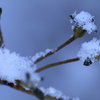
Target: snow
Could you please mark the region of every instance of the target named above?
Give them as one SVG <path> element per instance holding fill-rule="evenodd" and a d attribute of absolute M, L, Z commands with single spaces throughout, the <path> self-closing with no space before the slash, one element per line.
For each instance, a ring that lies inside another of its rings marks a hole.
<path fill-rule="evenodd" d="M 82 61 L 84 61 L 88 58 L 91 59 L 92 62 L 94 62 L 98 60 L 94 58 L 99 55 L 100 55 L 100 41 L 95 38 L 94 37 L 91 41 L 83 43 L 81 46 L 81 49 L 79 51 L 77 56 L 80 58 L 81 58 Z"/>
<path fill-rule="evenodd" d="M 51 96 L 56 98 L 57 99 L 70 100 L 79 100 L 79 98 L 70 98 L 69 96 L 65 96 L 61 91 L 54 89 L 56 88 L 50 87 L 46 89 L 44 87 L 40 87 L 40 89 L 45 95 L 46 96 Z"/>
<path fill-rule="evenodd" d="M 55 89 L 56 88 L 50 87 L 46 89 L 44 87 L 40 87 L 40 89 L 47 97 L 47 95 L 50 96 L 57 98 L 57 99 L 62 98 L 64 100 L 69 100 L 71 98 L 64 96 L 66 95 L 62 95 L 64 94 L 60 91 Z"/>
<path fill-rule="evenodd" d="M 96 31 L 96 25 L 93 24 L 95 23 L 89 23 L 83 26 L 84 31 L 85 30 L 87 30 L 89 34 L 93 32 L 94 31 Z"/>
<path fill-rule="evenodd" d="M 38 58 L 45 57 L 45 55 L 53 51 L 52 49 L 46 49 L 45 52 L 41 52 L 34 54 L 36 55 L 32 57 L 32 60 L 35 62 Z"/>
<path fill-rule="evenodd" d="M 26 81 L 26 73 L 29 73 L 30 77 L 30 80 L 33 82 L 34 86 L 37 86 L 40 81 L 40 78 L 38 74 L 34 72 L 36 70 L 36 66 L 31 59 L 27 57 L 23 57 L 16 53 L 17 52 L 13 52 L 11 53 L 8 49 L 4 48 L 1 48 L 0 51 L 0 79 L 3 80 L 7 80 L 8 82 L 15 83 L 15 80 Z"/>
<path fill-rule="evenodd" d="M 77 27 L 79 27 L 80 29 L 80 27 L 84 30 L 86 30 L 88 34 L 92 34 L 90 33 L 97 31 L 97 27 L 94 23 L 94 15 L 93 17 L 90 13 L 83 11 L 82 11 L 79 13 L 77 15 L 75 11 L 71 16 L 71 23 L 74 23 L 74 28 Z M 73 25 L 72 28 L 73 30 Z"/>

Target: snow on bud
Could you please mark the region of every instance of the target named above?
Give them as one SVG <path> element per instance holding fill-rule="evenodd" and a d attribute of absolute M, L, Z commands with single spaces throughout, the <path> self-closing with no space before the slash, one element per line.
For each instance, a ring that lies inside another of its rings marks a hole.
<path fill-rule="evenodd" d="M 71 20 L 69 21 L 74 24 L 72 27 L 73 30 L 76 37 L 79 38 L 83 36 L 86 32 L 89 34 L 93 33 L 91 32 L 96 32 L 97 31 L 97 27 L 94 23 L 94 15 L 93 17 L 90 13 L 83 11 L 82 11 L 79 13 L 77 15 L 75 11 L 72 15 L 70 15 Z"/>
<path fill-rule="evenodd" d="M 94 39 L 88 42 L 86 42 L 81 45 L 81 49 L 79 51 L 77 56 L 84 62 L 84 65 L 88 66 L 94 62 L 98 61 L 100 58 L 100 40 L 97 40 L 96 38 L 92 38 Z"/>

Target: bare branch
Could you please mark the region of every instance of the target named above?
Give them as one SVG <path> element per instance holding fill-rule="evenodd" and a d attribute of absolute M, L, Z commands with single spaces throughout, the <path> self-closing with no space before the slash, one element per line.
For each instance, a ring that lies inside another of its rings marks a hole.
<path fill-rule="evenodd" d="M 75 62 L 80 60 L 80 58 L 73 58 L 71 59 L 70 59 L 62 61 L 49 64 L 36 70 L 36 72 L 40 72 L 46 70 L 46 69 L 54 67 L 60 65 L 70 63 Z"/>
<path fill-rule="evenodd" d="M 71 37 L 71 38 L 59 46 L 54 50 L 51 52 L 51 51 L 44 56 L 43 56 L 39 58 L 35 61 L 35 64 L 41 61 L 50 56 L 54 54 L 66 46 L 72 42 L 77 39 L 74 35 Z"/>
<path fill-rule="evenodd" d="M 2 33 L 1 28 L 1 24 L 0 27 L 0 47 L 3 47 L 4 46 L 3 42 L 4 44 Z M 0 19 L 1 21 L 2 9 L 2 8 L 0 8 Z"/>

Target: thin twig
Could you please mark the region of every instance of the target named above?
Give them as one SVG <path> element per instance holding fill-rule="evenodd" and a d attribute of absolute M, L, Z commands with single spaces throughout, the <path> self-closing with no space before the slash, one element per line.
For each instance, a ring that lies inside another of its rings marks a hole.
<path fill-rule="evenodd" d="M 0 26 L 0 47 L 2 47 L 3 49 L 4 43 L 2 33 L 1 28 L 1 24 Z M 1 21 L 2 9 L 2 8 L 0 8 L 0 19 Z"/>
<path fill-rule="evenodd" d="M 72 37 L 61 45 L 56 48 L 55 50 L 51 51 L 44 56 L 43 56 L 39 58 L 34 62 L 35 64 L 41 61 L 50 56 L 54 54 L 66 46 L 72 42 L 77 39 L 74 35 Z"/>
<path fill-rule="evenodd" d="M 70 59 L 62 61 L 49 64 L 36 70 L 36 72 L 40 72 L 46 70 L 46 69 L 54 67 L 60 65 L 68 63 L 75 62 L 80 60 L 80 58 L 73 58 L 71 59 Z"/>

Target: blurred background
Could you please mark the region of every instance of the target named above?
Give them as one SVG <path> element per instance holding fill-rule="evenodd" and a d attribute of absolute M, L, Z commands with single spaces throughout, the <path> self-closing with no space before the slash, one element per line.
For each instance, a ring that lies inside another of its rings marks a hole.
<path fill-rule="evenodd" d="M 43 51 L 48 48 L 52 49 L 56 47 L 60 44 L 61 44 L 68 39 L 69 39 L 72 34 L 71 25 L 69 21 L 69 15 L 73 13 L 75 11 L 79 12 L 83 10 L 86 11 L 90 12 L 91 14 L 95 16 L 96 22 L 95 22 L 98 27 L 98 33 L 95 33 L 90 35 L 86 35 L 82 38 L 75 41 L 67 47 L 66 47 L 59 52 L 38 64 L 38 67 L 42 67 L 44 65 L 57 61 L 68 59 L 77 56 L 77 53 L 82 43 L 85 41 L 91 40 L 94 36 L 100 39 L 99 31 L 100 27 L 100 20 L 99 22 L 100 14 L 100 0 L 0 0 L 0 5 L 3 9 L 3 13 L 1 22 L 4 39 L 6 47 L 12 51 L 16 51 L 18 53 L 23 56 L 31 56 L 35 55 L 35 53 L 42 51 Z M 45 80 L 39 85 L 43 86 L 47 88 L 47 87 L 51 86 L 62 91 L 66 96 L 74 97 L 78 97 L 82 100 L 100 100 L 100 63 L 96 63 L 88 67 L 83 66 L 81 61 L 78 62 L 72 63 L 64 65 L 49 69 L 41 73 L 41 76 L 43 76 Z M 8 87 L 0 85 L 0 100 L 37 100 L 37 98 L 12 89 Z"/>

